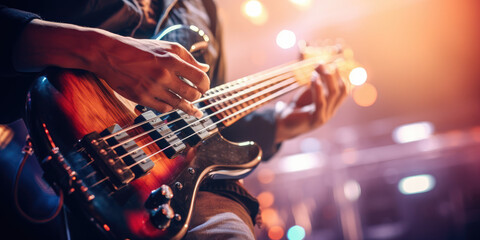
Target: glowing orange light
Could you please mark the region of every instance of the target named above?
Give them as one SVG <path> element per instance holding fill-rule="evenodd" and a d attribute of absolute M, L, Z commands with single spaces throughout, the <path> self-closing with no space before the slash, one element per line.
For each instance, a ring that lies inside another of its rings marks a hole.
<path fill-rule="evenodd" d="M 271 183 L 274 180 L 275 176 L 274 172 L 272 170 L 268 169 L 261 169 L 258 173 L 257 177 L 260 183 L 265 184 Z"/>
<path fill-rule="evenodd" d="M 365 69 L 361 67 L 357 67 L 357 68 L 352 69 L 349 75 L 349 79 L 352 84 L 358 86 L 359 86 L 365 83 L 367 79 L 367 73 Z"/>
<path fill-rule="evenodd" d="M 278 214 L 276 210 L 271 208 L 266 208 L 268 209 L 263 209 L 261 212 L 262 222 L 266 224 L 267 226 L 271 226 L 278 223 L 279 219 Z"/>
<path fill-rule="evenodd" d="M 273 226 L 275 227 L 270 228 L 268 232 L 268 237 L 273 240 L 277 240 L 282 238 L 284 234 L 284 229 L 282 227 L 278 226 Z"/>
<path fill-rule="evenodd" d="M 110 227 L 106 224 L 104 224 L 103 227 L 106 231 L 110 231 Z"/>
<path fill-rule="evenodd" d="M 366 83 L 354 89 L 353 94 L 353 99 L 358 106 L 367 107 L 373 105 L 377 99 L 378 94 L 376 89 L 372 84 Z"/>
<path fill-rule="evenodd" d="M 274 201 L 274 195 L 270 192 L 261 192 L 257 197 L 258 200 L 261 208 L 266 208 L 271 207 Z"/>

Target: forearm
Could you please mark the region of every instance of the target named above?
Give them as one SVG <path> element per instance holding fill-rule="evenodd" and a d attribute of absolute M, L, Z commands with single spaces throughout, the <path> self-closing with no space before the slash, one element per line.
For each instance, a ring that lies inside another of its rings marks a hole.
<path fill-rule="evenodd" d="M 189 114 L 201 117 L 201 112 L 188 102 L 198 99 L 209 87 L 209 79 L 205 72 L 208 70 L 208 66 L 197 62 L 189 52 L 179 44 L 164 41 L 145 39 L 136 39 L 115 34 L 100 29 L 83 27 L 69 24 L 51 22 L 35 19 L 26 26 L 15 44 L 12 56 L 13 65 L 16 71 L 23 72 L 38 72 L 49 66 L 87 70 L 94 73 L 121 95 L 139 104 L 150 107 L 162 112 L 166 112 L 176 108 L 180 109 Z M 197 88 L 192 87 L 176 76 L 181 76 L 191 81 Z"/>
<path fill-rule="evenodd" d="M 87 28 L 69 24 L 49 22 L 38 19 L 34 19 L 25 27 L 13 48 L 13 52 L 12 59 L 15 70 L 21 72 L 38 72 L 49 66 L 55 66 L 65 68 L 73 68 L 89 70 L 94 70 L 95 63 L 100 57 L 100 51 L 102 43 L 107 39 L 108 33 L 99 29 Z"/>

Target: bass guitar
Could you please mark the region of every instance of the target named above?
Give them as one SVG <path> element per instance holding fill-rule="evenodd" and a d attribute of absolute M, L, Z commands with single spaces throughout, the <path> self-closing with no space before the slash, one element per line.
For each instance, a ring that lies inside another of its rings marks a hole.
<path fill-rule="evenodd" d="M 183 237 L 187 231 L 192 214 L 196 193 L 202 181 L 207 178 L 242 178 L 258 165 L 262 156 L 262 150 L 253 142 L 234 143 L 223 138 L 219 131 L 266 104 L 309 83 L 311 74 L 319 64 L 333 64 L 345 74 L 354 65 L 354 61 L 345 55 L 345 49 L 338 45 L 323 47 L 308 53 L 306 58 L 300 61 L 286 64 L 212 88 L 202 97 L 194 102 L 205 115 L 198 119 L 179 110 L 163 113 L 132 103 L 118 95 L 103 81 L 90 72 L 68 69 L 52 69 L 36 80 L 28 95 L 26 121 L 36 154 L 44 171 L 44 178 L 63 196 L 69 209 L 79 212 L 99 228 L 105 235 L 114 239 L 178 239 Z M 202 42 L 194 44 L 193 48 L 202 46 Z"/>

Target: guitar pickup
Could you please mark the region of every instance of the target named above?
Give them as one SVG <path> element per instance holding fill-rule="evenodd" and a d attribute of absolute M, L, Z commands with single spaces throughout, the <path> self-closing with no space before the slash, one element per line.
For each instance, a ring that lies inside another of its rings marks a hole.
<path fill-rule="evenodd" d="M 101 140 L 101 136 L 97 132 L 93 132 L 84 136 L 80 142 L 91 159 L 96 167 L 108 178 L 116 190 L 124 186 L 133 180 L 135 176 L 131 169 L 127 166 L 123 160 L 119 158 L 116 154 L 105 141 Z"/>
<path fill-rule="evenodd" d="M 152 111 L 146 111 L 140 115 L 135 119 L 135 123 L 142 123 L 142 126 L 145 131 L 150 131 L 149 135 L 153 140 L 158 147 L 163 150 L 163 152 L 167 157 L 171 159 L 177 156 L 181 152 L 186 149 L 186 145 L 182 141 L 172 130 L 164 120 L 171 120 L 171 116 L 168 115 L 163 119 L 159 117 Z"/>
<path fill-rule="evenodd" d="M 210 132 L 211 131 L 215 130 L 216 127 L 212 120 L 208 117 L 204 119 L 200 120 L 193 116 L 189 115 L 182 111 L 178 111 L 179 115 L 183 120 L 181 124 L 184 129 L 185 136 L 186 140 L 190 146 L 194 146 L 212 135 Z"/>
<path fill-rule="evenodd" d="M 117 154 L 119 156 L 127 155 L 122 158 L 127 166 L 134 166 L 131 169 L 135 175 L 135 179 L 143 175 L 149 171 L 154 167 L 153 161 L 147 157 L 146 153 L 141 149 L 139 147 L 134 140 L 126 141 L 131 137 L 125 132 L 117 134 L 116 135 L 106 140 L 109 145 L 112 146 L 118 145 L 121 142 L 127 141 L 119 146 L 113 149 Z M 110 127 L 103 131 L 100 135 L 105 136 L 118 132 L 123 129 L 117 124 L 114 125 Z"/>

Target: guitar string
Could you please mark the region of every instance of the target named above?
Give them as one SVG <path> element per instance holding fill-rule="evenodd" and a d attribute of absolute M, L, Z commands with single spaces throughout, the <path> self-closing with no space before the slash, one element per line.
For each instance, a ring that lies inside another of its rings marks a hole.
<path fill-rule="evenodd" d="M 255 109 L 255 108 L 259 107 L 265 103 L 292 91 L 297 89 L 303 85 L 296 82 L 291 85 L 281 90 L 276 92 L 248 107 L 241 110 L 230 115 L 224 119 L 228 119 L 240 114 L 251 109 Z M 176 142 L 162 149 L 147 156 L 133 164 L 127 166 L 128 170 L 132 168 L 139 164 L 144 163 L 148 159 L 156 155 L 161 153 L 171 147 L 178 143 L 182 142 L 202 131 L 216 125 L 222 121 L 222 119 L 211 124 L 200 131 L 194 133 L 182 139 L 177 140 Z M 89 188 L 96 186 L 110 178 L 108 176 L 92 184 Z M 151 161 L 155 163 L 159 160 Z"/>
<path fill-rule="evenodd" d="M 234 107 L 240 106 L 244 103 L 254 99 L 262 96 L 266 94 L 264 93 L 269 93 L 277 90 L 285 86 L 281 85 L 283 86 L 277 87 L 272 90 L 272 87 L 265 89 L 238 102 L 229 106 L 204 117 L 184 126 L 183 127 L 172 132 L 167 135 L 161 137 L 141 146 L 136 145 L 136 147 L 128 152 L 118 157 L 123 160 L 123 158 L 135 153 L 135 152 L 163 139 L 179 132 L 184 129 L 202 121 L 210 117 L 210 116 L 214 116 L 218 114 Z M 110 147 L 113 149 L 140 136 L 159 129 L 166 125 L 168 125 L 182 119 L 180 118 L 175 120 L 159 126 L 152 129 L 145 133 L 140 134 L 134 137 L 135 138 L 130 138 L 120 143 Z M 285 81 L 293 77 L 288 77 L 277 82 Z M 279 84 L 277 83 L 270 83 L 267 81 L 267 86 L 273 84 Z M 260 89 L 264 86 L 261 86 L 254 90 Z M 287 83 L 287 85 L 295 82 L 295 81 Z M 233 96 L 226 99 L 236 98 Z M 207 127 L 198 132 L 200 132 L 208 128 Z M 220 120 L 224 122 L 224 119 Z M 236 94 L 237 96 L 240 94 Z"/>
<path fill-rule="evenodd" d="M 287 93 L 297 89 L 303 85 L 298 83 L 294 83 L 288 87 L 281 90 L 251 105 L 250 106 L 232 114 L 225 119 L 231 118 L 248 110 L 253 109 L 271 100 L 281 96 Z M 194 133 L 182 139 L 177 140 L 176 142 L 162 149 L 147 156 L 135 163 L 127 166 L 129 169 L 139 164 L 156 155 L 161 153 L 167 149 L 178 143 L 180 143 L 194 136 L 198 133 L 202 131 L 204 131 L 204 129 L 203 130 Z M 218 123 L 219 123 L 223 120 L 219 120 L 211 124 L 205 128 L 206 130 L 210 127 L 214 126 Z M 157 159 L 156 161 L 152 161 L 154 162 L 158 161 Z"/>
<path fill-rule="evenodd" d="M 219 101 L 217 101 L 198 109 L 204 111 L 205 110 L 216 106 L 224 103 L 231 100 L 235 100 L 235 98 L 245 96 L 243 95 L 248 95 L 248 93 L 254 92 L 260 89 L 269 85 L 276 84 L 280 82 L 290 78 L 294 76 L 288 76 L 288 78 L 283 77 L 279 80 L 275 79 L 281 76 L 279 76 L 264 82 L 254 86 L 256 87 L 254 88 L 248 88 L 241 91 L 230 96 L 224 98 Z M 176 119 L 162 124 L 162 125 L 141 133 L 122 141 L 121 141 L 114 145 L 109 147 L 113 149 L 147 134 L 159 129 L 165 126 L 165 125 L 169 125 L 181 120 L 183 120 L 183 118 L 178 118 Z M 202 119 L 202 120 L 207 118 L 204 117 L 200 118 Z"/>
<path fill-rule="evenodd" d="M 215 122 L 201 130 L 190 135 L 182 139 L 180 139 L 172 145 L 170 145 L 154 153 L 147 156 L 134 164 L 128 166 L 129 169 L 141 163 L 143 163 L 149 158 L 154 156 L 155 155 L 159 154 L 178 143 L 180 143 L 189 138 L 194 136 L 198 133 L 203 131 L 213 126 L 216 126 L 216 124 L 240 114 L 246 111 L 254 108 L 259 107 L 266 102 L 281 96 L 287 93 L 297 89 L 302 86 L 302 84 L 294 83 L 288 87 L 281 90 L 261 100 L 250 106 L 232 114 L 231 115 L 216 122 Z M 154 163 L 158 161 L 159 160 L 155 160 Z M 107 179 L 103 179 L 100 181 L 102 181 Z M 329 62 L 334 62 L 333 60 Z M 322 64 L 326 64 L 328 63 L 324 63 Z"/>
<path fill-rule="evenodd" d="M 209 105 L 200 108 L 200 110 L 204 110 L 223 103 L 236 98 L 236 97 L 240 96 L 245 93 L 257 91 L 257 90 L 269 85 L 273 84 L 277 84 L 277 83 L 285 80 L 289 78 L 283 78 L 278 81 L 274 79 L 282 76 L 277 76 L 264 82 L 259 85 L 256 85 L 256 88 L 249 88 L 245 89 L 241 92 L 239 92 L 233 95 L 223 99 L 221 101 L 217 101 Z M 178 118 L 172 121 L 163 123 L 160 125 L 154 128 L 136 135 L 120 142 L 112 146 L 110 146 L 112 149 L 120 146 L 126 143 L 152 132 L 157 130 L 165 126 L 167 126 L 183 119 L 184 118 Z M 199 121 L 190 124 L 172 133 L 175 133 L 181 130 L 194 124 Z M 159 118 L 155 117 L 144 122 L 152 121 Z M 158 141 L 168 136 L 163 137 L 156 140 Z M 138 150 L 138 147 L 132 150 L 133 151 Z M 309 65 L 305 64 L 302 66 L 305 67 Z M 202 120 L 206 119 L 206 117 L 199 119 Z M 271 83 L 274 80 L 277 82 Z M 127 154 L 125 154 L 120 157 L 123 157 Z M 290 71 L 285 74 L 291 73 Z M 231 91 L 232 93 L 236 91 Z M 229 90 L 231 89 L 226 89 Z"/>
<path fill-rule="evenodd" d="M 148 155 L 134 164 L 128 165 L 129 169 L 143 162 L 151 157 L 160 153 L 171 147 L 177 145 L 175 144 L 181 143 L 188 139 L 205 130 L 217 124 L 244 112 L 250 109 L 253 109 L 267 101 L 269 101 L 298 88 L 306 83 L 301 84 L 294 80 L 291 85 L 260 100 L 254 104 L 253 104 L 248 107 L 234 113 L 213 123 L 208 126 L 201 129 L 201 130 L 197 131 L 182 139 L 180 139 L 164 148 L 152 154 Z M 188 125 L 182 128 L 193 125 L 193 124 L 200 121 L 200 119 Z M 147 144 L 149 145 L 159 140 L 157 139 Z M 216 113 L 207 116 L 217 115 Z M 270 92 L 277 90 L 275 88 L 274 90 L 270 90 Z M 287 88 L 294 86 L 292 89 Z M 269 90 L 268 89 L 262 90 L 264 91 Z M 241 100 L 245 102 L 245 99 Z M 247 102 L 250 100 L 246 100 Z M 230 106 L 230 108 L 232 107 L 234 106 Z M 333 62 L 334 60 L 330 61 Z M 284 90 L 288 89 L 287 91 Z"/>
<path fill-rule="evenodd" d="M 133 153 L 139 149 L 138 144 L 137 147 L 133 150 L 121 156 L 120 158 L 123 158 Z M 181 129 L 180 129 L 170 134 L 174 134 L 179 131 L 196 123 L 197 122 L 199 122 L 199 120 L 185 126 Z M 202 120 L 219 113 L 220 112 L 222 112 L 227 109 L 225 109 L 216 112 L 209 116 L 207 116 L 201 119 Z M 157 139 L 155 140 L 147 144 L 149 144 L 149 145 L 161 140 L 162 139 L 166 137 L 166 136 L 161 137 L 163 138 Z M 279 81 L 278 82 L 284 81 L 292 78 L 290 77 L 288 78 L 282 79 Z M 264 83 L 262 84 L 267 86 L 270 85 L 275 84 L 275 82 L 267 84 Z M 238 103 L 233 106 L 230 106 L 228 109 L 234 107 L 242 103 L 244 102 L 242 102 L 240 103 Z M 144 145 L 139 148 L 143 148 L 147 146 Z M 173 123 L 173 121 L 168 123 L 167 124 L 167 125 Z M 159 127 L 155 129 L 158 129 L 165 125 L 163 125 Z M 208 126 L 208 127 L 204 129 L 207 129 L 212 126 Z M 278 89 L 280 88 L 275 88 L 274 91 Z M 272 79 L 268 80 L 271 82 Z M 257 93 L 254 97 L 259 94 Z M 257 90 L 256 88 L 254 91 Z M 87 165 L 90 164 L 89 162 Z M 227 119 L 229 118 L 224 118 Z M 304 65 L 306 65 L 305 63 Z M 267 80 L 266 82 L 268 82 Z M 283 87 L 282 85 L 281 87 Z M 250 98 L 252 98 L 251 96 Z M 249 100 L 248 98 L 247 100 Z M 219 122 L 221 122 L 220 120 Z M 153 130 L 155 130 L 154 128 Z M 203 128 L 202 130 L 204 130 Z M 176 142 L 175 144 L 177 144 Z M 113 150 L 113 147 L 112 148 Z"/>
<path fill-rule="evenodd" d="M 118 158 L 122 159 L 127 156 L 135 153 L 137 150 L 142 149 L 171 135 L 179 132 L 186 128 L 201 122 L 203 120 L 204 120 L 235 107 L 240 106 L 245 103 L 249 101 L 254 100 L 259 97 L 266 95 L 266 93 L 273 92 L 289 85 L 296 82 L 293 80 L 283 85 L 275 85 L 272 90 L 268 88 L 245 98 L 225 108 L 223 108 L 209 115 L 204 116 L 204 117 L 182 127 L 172 132 L 167 135 L 161 137 L 141 146 L 137 146 L 137 147 L 122 155 Z M 292 79 L 291 77 L 284 80 L 283 81 L 287 80 Z M 201 130 L 207 129 L 206 127 Z M 156 130 L 155 128 L 151 130 Z M 115 147 L 111 147 L 112 149 Z"/>
<path fill-rule="evenodd" d="M 305 60 L 293 63 L 293 64 L 289 63 L 278 66 L 269 70 L 262 71 L 262 72 L 245 77 L 239 79 L 222 85 L 215 88 L 209 90 L 209 91 L 217 89 L 221 87 L 225 88 L 224 90 L 216 93 L 207 95 L 191 103 L 193 104 L 198 103 L 209 99 L 210 98 L 216 97 L 221 95 L 228 91 L 237 89 L 245 86 L 245 82 L 251 85 L 267 80 L 279 72 L 282 74 L 293 70 L 286 69 L 289 68 L 299 68 L 304 67 L 308 65 L 310 61 L 314 62 L 319 60 L 319 58 L 311 58 Z M 130 126 L 127 125 L 126 127 L 119 131 L 103 137 L 98 140 L 106 140 L 111 138 L 122 133 L 143 125 L 150 121 L 157 119 L 167 115 L 177 110 L 172 110 L 172 111 L 164 113 L 158 116 L 154 119 L 153 118 Z"/>
<path fill-rule="evenodd" d="M 296 70 L 295 68 L 300 69 L 314 63 L 317 64 L 326 64 L 333 61 L 330 60 L 323 63 L 319 62 L 322 60 L 320 57 L 313 57 L 315 58 L 310 58 L 290 64 L 286 64 L 255 74 L 224 84 L 218 87 L 225 87 L 225 89 L 219 92 L 212 94 L 207 95 L 191 103 L 195 104 L 221 95 L 227 93 L 230 91 L 243 87 L 245 86 L 240 84 L 248 83 L 249 85 L 253 85 L 256 83 L 268 80 L 268 79 L 277 76 L 274 74 L 282 74 Z M 99 140 L 107 140 L 132 129 L 136 128 L 167 115 L 178 110 L 174 110 L 158 115 L 154 118 L 144 121 L 128 126 L 128 125 L 121 130 L 103 137 L 99 138 Z M 330 57 L 335 58 L 335 54 Z M 214 88 L 210 90 L 214 90 L 218 88 Z M 236 85 L 236 87 L 230 87 Z"/>

